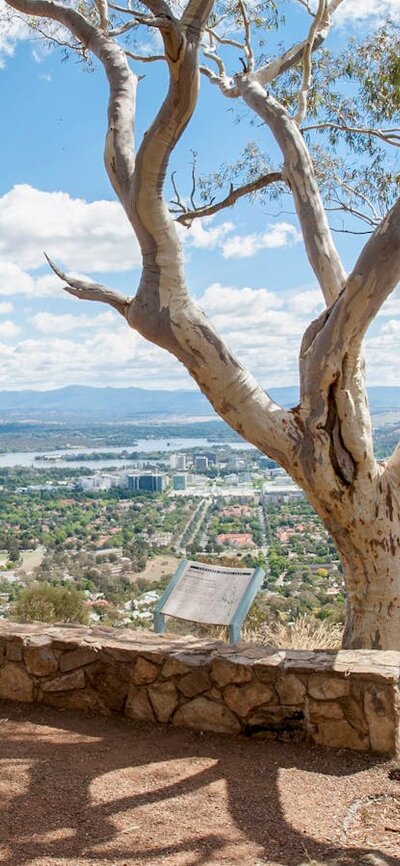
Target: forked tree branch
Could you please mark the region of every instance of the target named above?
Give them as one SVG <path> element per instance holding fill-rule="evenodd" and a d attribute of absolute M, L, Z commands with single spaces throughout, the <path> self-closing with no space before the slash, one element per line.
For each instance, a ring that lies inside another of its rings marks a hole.
<path fill-rule="evenodd" d="M 250 195 L 275 183 L 284 182 L 282 172 L 269 172 L 253 181 L 236 188 L 231 185 L 230 191 L 226 197 L 220 201 L 191 210 L 186 210 L 182 202 L 179 202 L 183 208 L 183 212 L 176 218 L 176 222 L 189 226 L 193 220 L 203 217 L 208 217 L 222 210 L 232 206 L 241 198 L 247 195 Z"/>
<path fill-rule="evenodd" d="M 108 303 L 125 316 L 132 327 L 152 342 L 168 350 L 182 362 L 220 415 L 248 440 L 289 469 L 293 461 L 293 448 L 299 431 L 290 413 L 275 404 L 232 353 L 204 314 L 190 298 L 185 284 L 183 254 L 174 223 L 163 200 L 163 188 L 170 155 L 180 138 L 196 107 L 199 83 L 198 68 L 198 52 L 213 0 L 190 0 L 180 20 L 175 19 L 164 0 L 147 0 L 145 4 L 154 16 L 165 19 L 160 24 L 169 71 L 169 87 L 165 100 L 145 136 L 134 160 L 132 123 L 135 99 L 134 78 L 130 70 L 123 49 L 99 29 L 93 27 L 81 16 L 62 5 L 45 0 L 13 0 L 20 11 L 60 20 L 99 57 L 107 73 L 110 89 L 108 138 L 106 147 L 107 167 L 115 189 L 138 238 L 143 258 L 143 269 L 137 293 L 131 302 L 105 287 L 66 276 L 66 290 L 77 296 Z"/>

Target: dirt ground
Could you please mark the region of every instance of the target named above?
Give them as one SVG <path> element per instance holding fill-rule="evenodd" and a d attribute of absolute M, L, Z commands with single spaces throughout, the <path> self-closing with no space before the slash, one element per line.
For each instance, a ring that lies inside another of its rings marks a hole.
<path fill-rule="evenodd" d="M 159 555 L 148 560 L 146 567 L 143 571 L 137 573 L 131 578 L 133 582 L 139 579 L 144 579 L 148 581 L 158 582 L 163 578 L 168 575 L 172 576 L 176 571 L 179 561 L 176 557 L 167 554 L 165 555 Z"/>
<path fill-rule="evenodd" d="M 0 713 L 0 863 L 6 866 L 202 866 L 310 866 L 315 863 L 375 866 L 400 864 L 400 766 L 365 756 L 273 742 L 207 735 L 171 728 L 139 725 L 119 718 L 100 719 L 45 708 L 2 703 Z"/>

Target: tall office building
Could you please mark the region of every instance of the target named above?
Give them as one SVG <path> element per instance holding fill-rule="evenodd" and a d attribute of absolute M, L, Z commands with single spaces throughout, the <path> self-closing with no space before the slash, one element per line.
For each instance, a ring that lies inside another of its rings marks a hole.
<path fill-rule="evenodd" d="M 181 474 L 177 474 L 173 477 L 172 481 L 173 489 L 176 490 L 186 490 L 187 488 L 187 476 L 186 472 Z"/>
<path fill-rule="evenodd" d="M 198 471 L 202 472 L 207 471 L 209 463 L 208 458 L 205 456 L 196 456 L 195 459 L 195 469 Z"/>
<path fill-rule="evenodd" d="M 162 492 L 166 487 L 166 476 L 162 474 L 152 474 L 137 474 L 128 476 L 128 489 L 131 491 L 156 492 Z"/>

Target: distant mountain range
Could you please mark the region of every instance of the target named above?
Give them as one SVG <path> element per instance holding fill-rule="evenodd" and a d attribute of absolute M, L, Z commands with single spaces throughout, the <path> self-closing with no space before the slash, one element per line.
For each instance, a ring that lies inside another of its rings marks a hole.
<path fill-rule="evenodd" d="M 180 390 L 171 391 L 161 390 L 149 390 L 138 388 L 99 388 L 83 386 L 69 386 L 61 389 L 45 391 L 0 391 L 0 421 L 79 421 L 132 421 L 147 418 L 166 420 L 170 417 L 216 416 L 213 409 L 201 392 Z M 400 387 L 370 387 L 368 392 L 372 412 L 400 411 Z M 294 406 L 299 401 L 298 388 L 294 387 L 272 388 L 269 392 L 272 398 L 285 407 Z"/>

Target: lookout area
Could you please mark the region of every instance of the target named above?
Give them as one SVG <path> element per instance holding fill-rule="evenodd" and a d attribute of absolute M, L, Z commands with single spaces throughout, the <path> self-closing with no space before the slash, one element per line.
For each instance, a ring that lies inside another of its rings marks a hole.
<path fill-rule="evenodd" d="M 4 701 L 0 709 L 1 813 L 0 863 L 6 866 L 184 866 L 352 866 L 398 866 L 400 788 L 398 764 L 370 754 L 324 749 L 298 744 L 246 739 L 138 722 L 114 716 L 104 719 L 32 704 L 18 704 Z"/>

